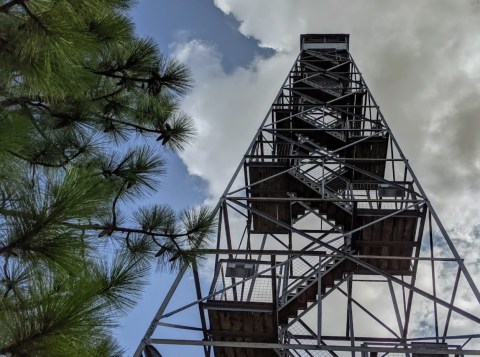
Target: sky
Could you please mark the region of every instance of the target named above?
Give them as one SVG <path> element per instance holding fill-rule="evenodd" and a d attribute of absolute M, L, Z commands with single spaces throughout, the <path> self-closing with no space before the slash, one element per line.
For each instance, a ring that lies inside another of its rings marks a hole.
<path fill-rule="evenodd" d="M 131 13 L 139 35 L 154 37 L 163 52 L 184 62 L 191 68 L 196 87 L 182 100 L 182 109 L 192 117 L 198 129 L 196 141 L 178 156 L 168 155 L 169 171 L 156 198 L 178 209 L 204 202 L 215 204 L 223 191 L 268 109 L 299 51 L 299 35 L 303 33 L 350 33 L 350 51 L 393 132 L 444 224 L 479 281 L 480 244 L 479 191 L 480 163 L 480 80 L 480 2 L 476 0 L 360 0 L 356 1 L 340 0 L 162 0 L 154 1 L 140 0 Z M 139 305 L 123 320 L 117 334 L 122 345 L 132 354 L 159 306 L 172 278 L 169 274 L 157 273 Z M 179 289 L 180 297 L 175 303 L 180 304 L 183 295 L 188 301 L 189 291 L 186 284 Z"/>

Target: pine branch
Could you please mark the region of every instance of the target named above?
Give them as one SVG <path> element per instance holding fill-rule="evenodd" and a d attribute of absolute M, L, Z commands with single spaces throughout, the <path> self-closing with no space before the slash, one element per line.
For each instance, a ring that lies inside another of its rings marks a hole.
<path fill-rule="evenodd" d="M 123 192 L 125 187 L 127 184 L 128 183 L 124 182 L 118 191 L 118 192 L 115 197 L 112 204 L 112 227 L 115 227 L 117 222 L 117 216 L 116 212 L 117 208 L 117 204 L 120 197 Z"/>
<path fill-rule="evenodd" d="M 3 272 L 4 273 L 6 289 L 4 293 L 3 297 L 6 298 L 11 290 L 13 289 L 13 285 L 11 279 L 11 278 L 8 272 L 8 264 L 10 256 L 7 254 L 4 259 Z"/>
<path fill-rule="evenodd" d="M 125 81 L 133 81 L 143 83 L 148 83 L 149 79 L 148 78 L 134 77 L 129 76 L 125 74 L 117 74 L 118 72 L 122 73 L 122 70 L 116 69 L 107 70 L 103 71 L 98 71 L 91 68 L 86 67 L 86 69 L 88 69 L 94 74 L 100 75 L 111 78 L 119 79 Z"/>
<path fill-rule="evenodd" d="M 111 118 L 107 118 L 110 120 L 115 123 L 118 123 L 128 127 L 130 127 L 138 131 L 143 132 L 154 133 L 158 135 L 159 133 L 160 135 L 160 130 L 148 128 L 144 126 L 139 125 L 128 122 L 119 119 Z"/>
<path fill-rule="evenodd" d="M 8 41 L 0 37 L 0 51 L 2 51 L 6 52 L 10 54 L 12 54 L 12 52 L 11 50 L 7 48 L 9 44 Z"/>
<path fill-rule="evenodd" d="M 14 106 L 20 104 L 20 101 L 18 99 L 8 98 L 10 99 L 5 99 L 1 101 L 0 102 L 0 107 L 5 108 L 3 109 L 10 107 L 10 106 Z"/>
<path fill-rule="evenodd" d="M 64 158 L 63 162 L 57 163 L 48 163 L 43 161 L 39 161 L 39 160 L 35 158 L 31 159 L 26 157 L 7 149 L 5 151 L 12 155 L 33 165 L 37 165 L 46 167 L 55 168 L 64 168 L 83 153 L 84 153 L 85 149 L 86 148 L 79 148 L 76 153 L 68 157 L 69 156 L 64 155 Z"/>
<path fill-rule="evenodd" d="M 0 354 L 15 355 L 41 355 L 58 356 L 69 355 L 71 351 L 79 352 L 77 347 L 88 344 L 96 345 L 95 340 L 104 338 L 106 325 L 111 321 L 108 310 L 99 303 L 99 281 L 92 278 L 85 269 L 77 272 L 77 279 L 62 279 L 61 284 L 38 273 L 33 281 L 24 292 L 25 297 L 23 301 L 10 300 L 8 312 L 9 317 L 2 326 L 4 344 L 0 348 Z M 56 347 L 52 350 L 52 346 Z"/>
<path fill-rule="evenodd" d="M 200 231 L 200 229 L 195 229 L 178 233 L 172 233 L 158 232 L 146 230 L 139 228 L 135 228 L 119 226 L 110 225 L 90 224 L 80 224 L 68 222 L 63 222 L 60 224 L 66 227 L 73 228 L 81 230 L 100 231 L 111 231 L 113 235 L 116 231 L 118 233 L 135 234 L 133 233 L 156 237 L 163 237 L 168 238 L 174 240 L 180 238 L 188 237 Z M 3 247 L 0 247 L 0 255 L 2 252 Z"/>
<path fill-rule="evenodd" d="M 27 246 L 28 241 L 34 237 L 47 227 L 50 222 L 46 220 L 42 222 L 37 218 L 32 226 L 20 236 L 16 237 L 18 238 L 13 241 L 0 247 L 0 255 L 9 256 L 16 256 L 15 250 L 19 250 L 23 251 L 28 250 Z"/>
<path fill-rule="evenodd" d="M 182 238 L 191 236 L 197 233 L 211 233 L 211 227 L 213 223 L 213 217 L 208 219 L 208 228 L 205 228 L 205 222 L 199 226 L 194 226 L 184 232 L 178 233 L 161 232 L 149 229 L 118 226 L 111 224 L 107 225 L 74 223 L 67 221 L 57 222 L 57 225 L 85 231 L 106 231 L 106 230 L 114 232 L 130 234 L 138 234 L 156 237 L 165 237 L 174 240 L 178 238 Z M 0 208 L 0 214 L 5 216 L 16 217 L 28 220 L 34 221 L 38 219 L 35 215 L 20 211 L 10 210 L 4 208 Z M 0 246 L 0 255 L 10 249 L 9 246 Z"/>
<path fill-rule="evenodd" d="M 37 16 L 32 13 L 29 8 L 26 4 L 26 0 L 23 0 L 19 2 L 19 4 L 25 11 L 34 21 L 41 29 L 45 31 L 46 34 L 50 34 L 50 32 L 40 20 Z"/>
<path fill-rule="evenodd" d="M 102 263 L 95 273 L 101 281 L 101 287 L 99 291 L 99 295 L 105 298 L 107 302 L 106 308 L 113 311 L 124 311 L 128 308 L 133 306 L 135 302 L 133 298 L 141 292 L 141 289 L 145 283 L 145 279 L 149 271 L 149 265 L 138 259 L 134 259 L 123 252 L 118 252 L 113 258 L 111 264 Z"/>
<path fill-rule="evenodd" d="M 20 97 L 12 98 L 8 98 L 1 101 L 0 102 L 0 107 L 5 108 L 6 108 L 17 105 L 24 104 L 30 105 L 36 107 L 49 110 L 49 107 L 40 100 L 35 101 L 35 99 L 39 99 L 37 98 L 25 97 Z"/>
<path fill-rule="evenodd" d="M 115 96 L 119 94 L 125 89 L 124 87 L 120 87 L 120 88 L 116 90 L 113 92 L 97 97 L 92 98 L 92 101 L 98 101 L 103 99 L 107 99 Z"/>

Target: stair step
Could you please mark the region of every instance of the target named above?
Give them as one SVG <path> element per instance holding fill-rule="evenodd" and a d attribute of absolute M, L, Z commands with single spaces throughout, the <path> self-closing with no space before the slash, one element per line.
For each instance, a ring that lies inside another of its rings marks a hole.
<path fill-rule="evenodd" d="M 307 296 L 306 292 L 301 293 L 296 299 L 295 303 L 298 309 L 302 309 L 300 310 L 306 309 L 307 305 Z"/>
<path fill-rule="evenodd" d="M 305 310 L 309 303 L 318 301 L 318 285 L 316 276 L 311 276 L 298 288 L 296 293 L 290 293 L 287 297 L 287 301 L 291 301 L 279 312 L 278 318 L 281 325 L 288 324 L 288 319 L 298 316 L 299 310 Z M 352 271 L 356 265 L 348 260 L 344 260 L 339 263 L 340 258 L 335 258 L 325 266 L 325 270 L 329 272 L 323 274 L 321 285 L 321 294 L 323 294 L 330 288 L 334 286 L 336 280 L 342 279 L 344 273 L 348 271 Z"/>
<path fill-rule="evenodd" d="M 318 290 L 317 284 L 313 284 L 309 289 L 307 289 L 306 293 L 308 303 L 309 302 L 316 302 L 317 300 L 317 288 Z"/>
<path fill-rule="evenodd" d="M 343 276 L 343 269 L 338 269 L 338 267 L 332 270 L 334 278 L 334 280 L 338 280 L 342 278 Z"/>
<path fill-rule="evenodd" d="M 323 278 L 322 279 L 322 285 L 327 286 L 334 286 L 334 280 L 335 280 L 333 275 L 330 271 L 329 273 L 325 274 Z"/>

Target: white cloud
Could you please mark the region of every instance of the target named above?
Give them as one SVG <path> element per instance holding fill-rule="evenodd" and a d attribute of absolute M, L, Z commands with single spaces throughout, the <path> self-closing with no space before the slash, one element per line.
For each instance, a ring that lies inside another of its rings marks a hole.
<path fill-rule="evenodd" d="M 221 57 L 213 46 L 196 40 L 177 44 L 174 53 L 179 59 L 188 64 L 194 73 L 195 87 L 192 93 L 182 101 L 182 108 L 192 116 L 199 131 L 196 142 L 182 154 L 182 158 L 186 164 L 190 172 L 200 176 L 208 181 L 212 198 L 216 200 L 223 192 L 230 178 L 233 174 L 268 108 L 267 98 L 274 98 L 293 61 L 293 57 L 289 55 L 279 55 L 267 60 L 262 58 L 257 58 L 246 68 L 237 68 L 232 74 L 226 74 L 221 67 Z"/>

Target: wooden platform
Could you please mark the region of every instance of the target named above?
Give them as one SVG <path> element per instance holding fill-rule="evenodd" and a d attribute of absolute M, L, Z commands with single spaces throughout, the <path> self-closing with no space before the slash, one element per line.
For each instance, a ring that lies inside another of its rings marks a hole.
<path fill-rule="evenodd" d="M 209 333 L 214 341 L 256 342 L 278 343 L 276 314 L 272 304 L 228 302 L 221 302 L 221 307 L 219 308 L 218 302 L 210 301 L 204 305 L 208 310 L 210 325 L 210 329 Z M 279 357 L 273 350 L 263 349 L 250 349 L 227 347 L 214 347 L 215 357 Z M 255 311 L 260 307 L 270 311 Z M 250 306 L 253 311 L 246 311 Z M 243 310 L 238 312 L 239 307 Z"/>
<path fill-rule="evenodd" d="M 252 186 L 250 190 L 250 196 L 254 198 L 264 198 L 264 201 L 253 201 L 249 204 L 253 209 L 258 210 L 275 220 L 278 220 L 289 225 L 292 225 L 292 218 L 296 218 L 305 213 L 305 208 L 298 204 L 292 204 L 287 201 L 274 200 L 280 198 L 284 199 L 289 197 L 287 193 L 294 194 L 298 197 L 317 200 L 321 199 L 320 193 L 307 186 L 288 173 L 279 174 L 288 169 L 288 165 L 252 163 L 248 165 L 249 181 L 252 184 L 269 177 L 269 179 L 259 184 Z M 315 201 L 308 204 L 314 209 L 318 209 L 323 212 L 331 219 L 337 220 L 341 225 L 351 227 L 352 216 L 331 202 L 325 201 Z M 289 230 L 282 227 L 270 220 L 253 213 L 252 216 L 252 232 L 257 233 L 287 233 Z"/>
<path fill-rule="evenodd" d="M 386 219 L 362 229 L 352 242 L 353 248 L 361 255 L 376 255 L 388 257 L 398 256 L 401 257 L 412 257 L 415 245 L 416 227 L 419 220 L 418 211 L 413 211 L 410 217 L 406 216 L 398 217 L 394 216 Z M 410 260 L 376 259 L 366 259 L 365 262 L 392 274 L 410 274 Z M 356 224 L 359 226 L 367 225 L 380 217 L 370 216 L 358 216 Z M 372 273 L 368 270 L 359 268 L 358 273 Z"/>
<path fill-rule="evenodd" d="M 270 178 L 272 176 L 276 175 L 285 170 L 288 169 L 288 165 L 262 163 L 257 164 L 256 163 L 248 165 L 249 179 L 250 184 L 266 179 L 268 180 L 250 187 L 250 197 L 261 198 L 272 198 L 272 200 L 259 202 L 254 200 L 250 205 L 253 209 L 260 211 L 273 219 L 278 220 L 289 225 L 291 224 L 290 202 L 274 202 L 275 197 L 284 198 L 288 197 L 286 193 L 293 189 L 286 174 Z M 257 233 L 287 233 L 288 230 L 269 220 L 255 213 L 252 213 L 252 230 Z"/>
<path fill-rule="evenodd" d="M 386 158 L 388 145 L 388 137 L 372 136 L 356 144 L 349 147 L 345 150 L 344 157 L 354 159 L 358 158 L 364 160 L 345 160 L 347 164 L 352 165 L 359 169 L 380 177 L 384 177 L 385 173 L 386 161 L 382 160 Z M 372 177 L 359 171 L 352 169 L 348 169 L 348 173 L 344 175 L 351 180 L 373 181 Z M 364 137 L 352 137 L 347 140 L 347 145 L 364 139 Z M 381 159 L 369 161 L 364 159 Z"/>

